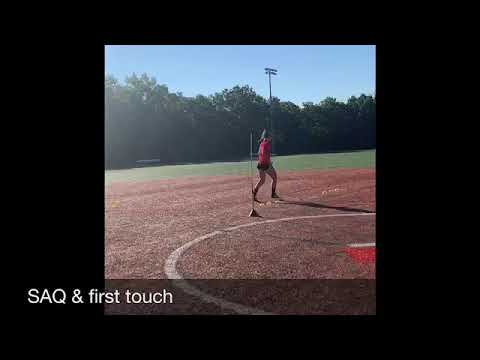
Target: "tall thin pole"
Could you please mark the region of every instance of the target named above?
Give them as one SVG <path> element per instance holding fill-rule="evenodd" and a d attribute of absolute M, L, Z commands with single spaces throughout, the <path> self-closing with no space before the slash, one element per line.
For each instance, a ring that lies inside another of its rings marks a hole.
<path fill-rule="evenodd" d="M 272 135 L 275 135 L 274 134 L 274 123 L 272 106 L 272 102 L 271 87 L 271 74 L 269 71 L 269 78 L 270 96 L 270 113 L 271 125 L 271 129 Z M 274 145 L 275 141 L 275 137 L 273 136 L 272 139 L 272 154 L 275 154 L 275 149 Z"/>
<path fill-rule="evenodd" d="M 268 72 L 269 77 L 269 81 L 270 97 L 270 105 L 272 101 L 271 85 L 271 72 Z"/>
<path fill-rule="evenodd" d="M 252 195 L 251 193 L 252 199 L 252 211 L 254 208 L 254 196 L 253 192 L 254 188 L 253 181 L 253 132 L 251 132 L 250 135 L 250 161 L 250 169 L 251 185 Z"/>
<path fill-rule="evenodd" d="M 268 73 L 269 77 L 269 89 L 270 95 L 269 93 L 270 111 L 270 126 L 273 136 L 274 128 L 273 117 L 272 106 L 272 102 L 271 83 L 271 72 Z M 272 153 L 274 153 L 274 146 L 273 142 L 274 140 L 272 137 Z"/>
<path fill-rule="evenodd" d="M 270 100 L 270 127 L 272 134 L 273 135 L 274 135 L 275 130 L 274 125 L 273 114 L 272 105 L 272 101 L 271 82 L 271 75 L 276 75 L 278 70 L 269 68 L 265 68 L 266 74 L 268 74 L 269 78 L 269 82 Z M 274 137 L 272 139 L 272 154 L 276 153 L 275 152 L 274 143 L 275 142 Z"/>
<path fill-rule="evenodd" d="M 251 213 L 250 211 L 249 217 L 260 217 L 260 215 L 255 211 L 254 206 L 254 196 L 253 189 L 254 191 L 253 182 L 253 131 L 251 131 L 250 136 L 250 164 L 251 184 L 251 188 L 252 204 Z"/>

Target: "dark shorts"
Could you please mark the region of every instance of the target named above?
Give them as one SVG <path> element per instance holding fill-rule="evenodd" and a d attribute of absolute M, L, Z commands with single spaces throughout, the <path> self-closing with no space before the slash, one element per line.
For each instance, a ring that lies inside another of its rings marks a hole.
<path fill-rule="evenodd" d="M 257 164 L 257 169 L 264 171 L 266 171 L 273 168 L 272 164 Z"/>

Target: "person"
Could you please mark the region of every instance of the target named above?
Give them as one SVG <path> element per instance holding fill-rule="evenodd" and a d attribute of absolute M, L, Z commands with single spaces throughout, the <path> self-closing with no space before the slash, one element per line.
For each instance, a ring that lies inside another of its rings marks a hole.
<path fill-rule="evenodd" d="M 260 141 L 258 156 L 258 160 L 257 167 L 260 179 L 252 191 L 253 192 L 254 200 L 258 202 L 256 196 L 260 188 L 265 182 L 265 174 L 268 174 L 272 179 L 271 198 L 278 198 L 280 197 L 276 194 L 277 176 L 276 172 L 271 161 L 271 147 L 272 137 L 265 128 L 262 134 Z"/>

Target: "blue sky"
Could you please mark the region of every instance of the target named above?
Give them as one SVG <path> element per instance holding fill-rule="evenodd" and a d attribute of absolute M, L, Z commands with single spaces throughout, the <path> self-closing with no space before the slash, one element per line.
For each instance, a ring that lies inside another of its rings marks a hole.
<path fill-rule="evenodd" d="M 329 95 L 343 102 L 353 95 L 357 96 L 363 93 L 369 95 L 375 92 L 375 45 L 313 45 L 309 46 L 245 45 L 140 45 L 107 45 L 105 49 L 105 73 L 113 75 L 123 83 L 126 77 L 134 72 L 138 75 L 145 73 L 156 78 L 158 83 L 167 85 L 170 92 L 182 92 L 184 96 L 209 95 L 237 85 L 249 85 L 260 95 L 269 98 L 268 76 L 264 72 L 265 67 L 277 69 L 279 74 L 272 77 L 272 95 L 278 97 L 283 101 L 291 101 L 299 105 L 309 101 L 317 103 Z"/>

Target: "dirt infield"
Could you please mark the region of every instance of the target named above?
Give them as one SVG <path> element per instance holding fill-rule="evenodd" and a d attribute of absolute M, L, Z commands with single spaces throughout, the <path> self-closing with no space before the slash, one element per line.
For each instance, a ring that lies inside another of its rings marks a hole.
<path fill-rule="evenodd" d="M 361 217 L 315 218 L 269 223 L 221 233 L 198 244 L 191 250 L 185 253 L 178 262 L 177 268 L 184 278 L 195 279 L 322 279 L 375 278 L 375 269 L 374 264 L 353 261 L 349 251 L 345 251 L 349 243 L 368 243 L 375 235 L 375 226 L 374 217 Z"/>
<path fill-rule="evenodd" d="M 214 231 L 241 224 L 295 216 L 375 211 L 375 169 L 357 169 L 350 170 L 316 171 L 280 174 L 278 192 L 285 201 L 281 203 L 255 207 L 263 218 L 249 218 L 250 202 L 250 178 L 230 176 L 173 179 L 144 183 L 115 183 L 106 189 L 105 277 L 113 279 L 151 279 L 166 278 L 163 269 L 165 260 L 171 252 L 190 240 Z M 349 242 L 375 242 L 375 222 L 374 218 L 325 219 L 252 227 L 229 234 L 229 239 L 212 239 L 186 254 L 190 262 L 180 261 L 191 278 L 199 277 L 193 270 L 199 260 L 194 251 L 199 251 L 206 255 L 222 257 L 224 263 L 233 264 L 242 261 L 242 256 L 255 250 L 261 252 L 272 246 L 275 237 L 288 231 L 288 246 L 285 238 L 283 246 L 295 248 L 295 257 L 300 256 L 301 249 L 312 250 L 312 243 L 323 244 L 330 242 L 341 247 Z M 269 182 L 259 192 L 259 199 L 268 200 Z M 280 268 L 264 274 L 267 278 L 283 273 Z M 352 274 L 357 265 L 352 261 L 352 270 L 344 274 Z M 287 266 L 288 260 L 275 262 L 279 265 Z M 225 241 L 233 247 L 226 253 Z M 252 278 L 262 277 L 262 272 L 257 271 Z M 294 275 L 303 277 L 298 268 Z M 321 246 L 317 246 L 312 252 L 320 251 Z M 366 272 L 359 268 L 359 274 Z M 331 274 L 335 279 L 340 275 Z M 229 276 L 234 276 L 234 272 L 229 272 Z M 212 269 L 208 275 L 213 277 Z"/>
<path fill-rule="evenodd" d="M 255 206 L 261 218 L 249 218 L 251 178 L 243 176 L 227 176 L 184 178 L 140 183 L 114 183 L 106 188 L 105 211 L 105 279 L 166 279 L 165 262 L 174 251 L 195 239 L 214 232 L 219 233 L 193 245 L 181 255 L 175 265 L 178 272 L 186 279 L 375 279 L 374 251 L 362 249 L 348 249 L 350 243 L 375 243 L 375 216 L 322 217 L 322 215 L 375 213 L 375 169 L 343 169 L 332 170 L 279 173 L 278 191 L 283 201 Z M 270 184 L 268 180 L 257 196 L 267 202 Z M 318 217 L 286 221 L 275 221 L 287 218 L 318 215 Z M 226 231 L 225 229 L 251 223 L 259 224 Z"/>

